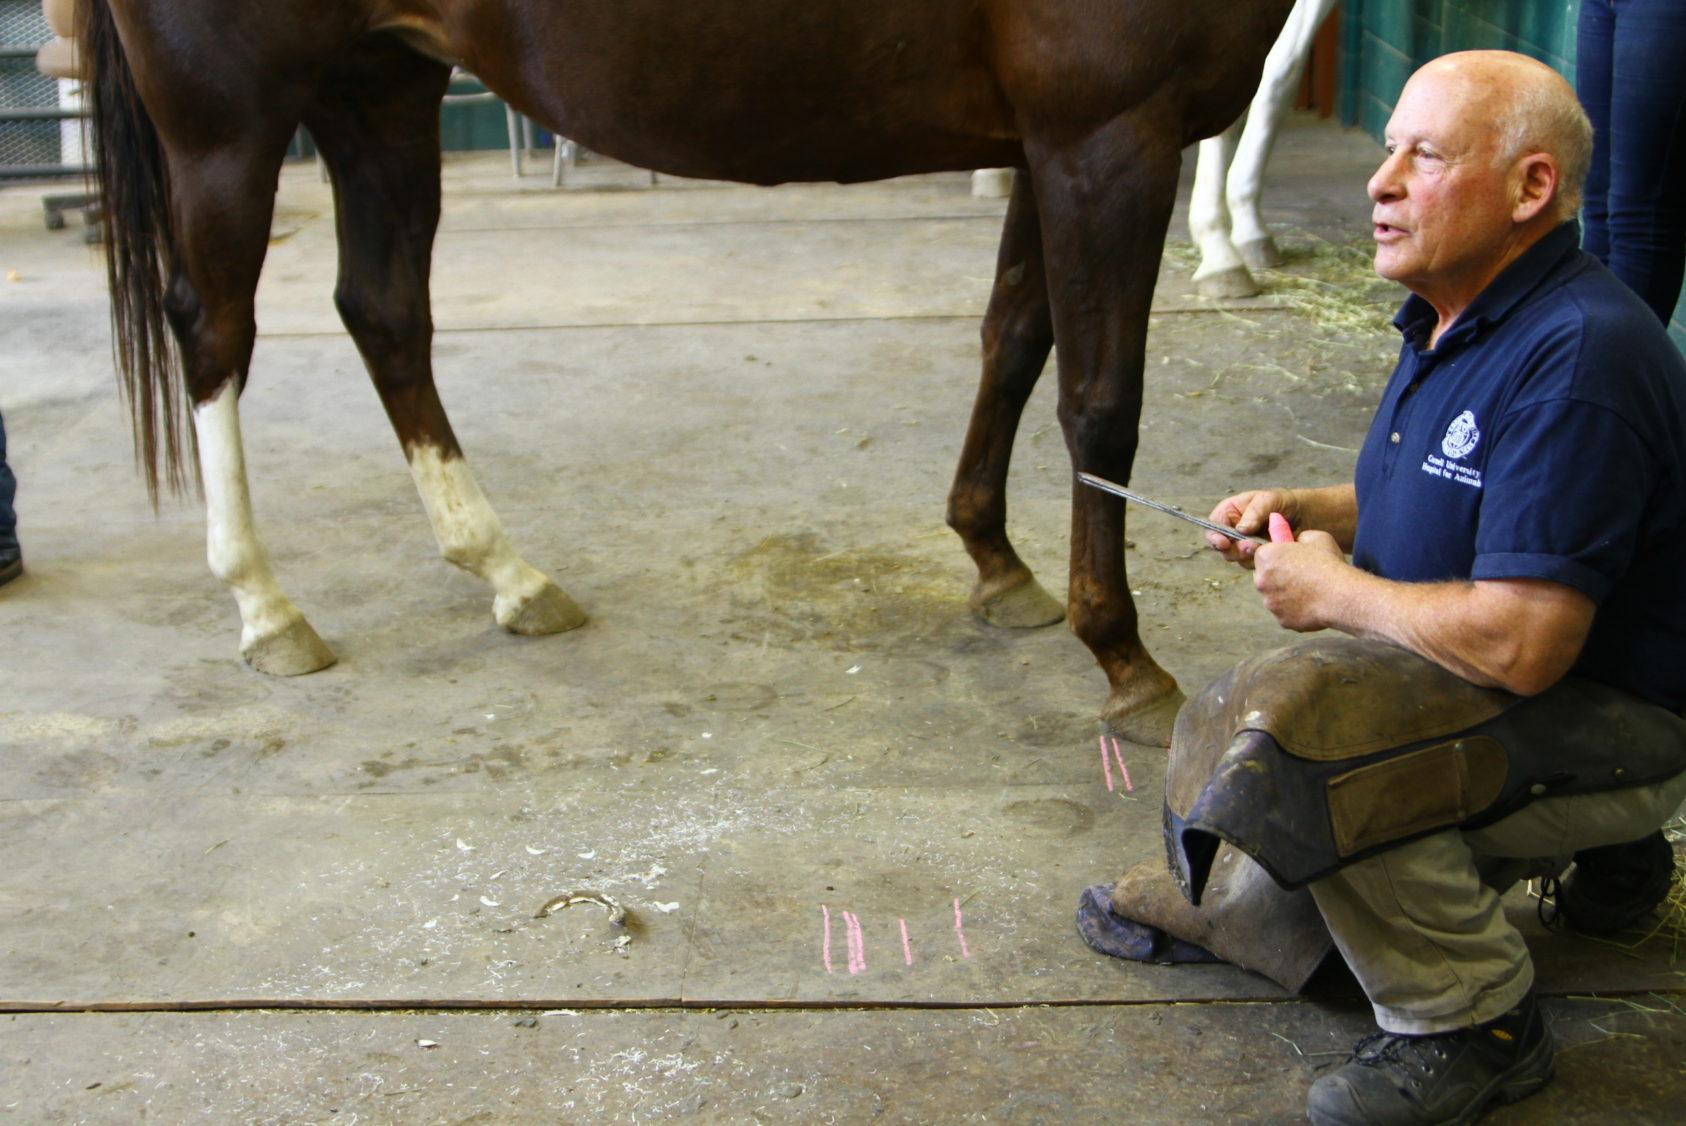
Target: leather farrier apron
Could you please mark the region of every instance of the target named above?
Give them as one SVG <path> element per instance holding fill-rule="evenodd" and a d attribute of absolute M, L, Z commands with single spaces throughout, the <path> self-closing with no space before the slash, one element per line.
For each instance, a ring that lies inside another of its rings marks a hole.
<path fill-rule="evenodd" d="M 1473 685 L 1434 663 L 1389 643 L 1322 635 L 1245 660 L 1188 702 L 1176 721 L 1167 773 L 1163 829 L 1171 877 L 1140 866 L 1116 883 L 1112 896 L 1113 913 L 1156 927 L 1297 990 L 1331 948 L 1327 932 L 1304 885 L 1345 865 L 1438 830 L 1489 825 L 1541 797 L 1586 793 L 1664 781 L 1686 768 L 1686 719 L 1615 688 L 1572 675 L 1539 696 L 1525 697 Z"/>

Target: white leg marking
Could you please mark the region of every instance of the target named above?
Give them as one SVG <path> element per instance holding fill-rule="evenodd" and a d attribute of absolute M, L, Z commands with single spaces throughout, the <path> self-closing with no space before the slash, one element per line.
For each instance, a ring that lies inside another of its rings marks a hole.
<path fill-rule="evenodd" d="M 1239 122 L 1218 136 L 1200 141 L 1196 172 L 1189 205 L 1190 234 L 1202 256 L 1194 277 L 1196 281 L 1243 266 L 1242 260 L 1230 237 L 1229 218 L 1224 199 L 1224 179 L 1239 129 Z"/>
<path fill-rule="evenodd" d="M 1229 169 L 1227 187 L 1228 206 L 1233 226 L 1231 239 L 1238 246 L 1269 238 L 1259 207 L 1264 172 L 1281 120 L 1299 85 L 1300 78 L 1315 35 L 1334 4 L 1334 0 L 1298 0 L 1267 57 L 1259 89 L 1248 112 L 1247 123 Z"/>
<path fill-rule="evenodd" d="M 1005 198 L 1011 194 L 1014 177 L 1014 169 L 979 169 L 972 172 L 971 193 L 976 198 Z"/>
<path fill-rule="evenodd" d="M 499 622 L 507 626 L 522 606 L 551 584 L 546 576 L 525 562 L 514 550 L 466 461 L 459 457 L 446 458 L 436 446 L 420 445 L 409 450 L 409 465 L 444 559 L 486 580 L 495 590 L 494 612 Z"/>
<path fill-rule="evenodd" d="M 207 508 L 207 556 L 211 571 L 230 588 L 238 604 L 243 623 L 241 652 L 250 656 L 258 642 L 281 635 L 304 619 L 276 582 L 254 524 L 245 469 L 238 406 L 237 379 L 231 378 L 212 399 L 193 409 Z"/>

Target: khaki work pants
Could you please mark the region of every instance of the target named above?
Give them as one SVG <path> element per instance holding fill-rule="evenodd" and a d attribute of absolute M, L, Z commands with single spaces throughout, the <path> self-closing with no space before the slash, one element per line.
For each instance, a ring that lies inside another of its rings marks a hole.
<path fill-rule="evenodd" d="M 1499 896 L 1521 877 L 1562 871 L 1577 850 L 1637 840 L 1669 821 L 1686 797 L 1686 771 L 1662 783 L 1594 794 L 1543 799 L 1482 829 L 1442 831 L 1348 866 L 1309 886 L 1339 949 L 1372 1003 L 1378 1025 L 1388 1032 L 1418 1035 L 1454 1030 L 1494 1019 L 1518 1003 L 1533 984 L 1533 967 L 1521 934 L 1506 920 Z"/>

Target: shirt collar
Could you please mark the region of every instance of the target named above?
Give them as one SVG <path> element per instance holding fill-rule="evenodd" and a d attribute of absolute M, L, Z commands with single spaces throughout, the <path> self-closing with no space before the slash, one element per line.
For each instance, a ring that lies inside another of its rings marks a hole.
<path fill-rule="evenodd" d="M 1561 266 L 1580 247 L 1580 229 L 1576 220 L 1568 220 L 1556 227 L 1517 258 L 1481 292 L 1438 342 L 1441 346 L 1466 341 L 1486 326 L 1498 322 L 1556 273 Z M 1393 320 L 1395 326 L 1413 347 L 1423 351 L 1437 318 L 1432 306 L 1414 293 L 1403 304 Z"/>

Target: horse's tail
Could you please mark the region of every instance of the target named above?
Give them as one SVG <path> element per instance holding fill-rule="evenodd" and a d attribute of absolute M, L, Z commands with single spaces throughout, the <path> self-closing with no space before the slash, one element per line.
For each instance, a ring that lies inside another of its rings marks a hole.
<path fill-rule="evenodd" d="M 91 100 L 93 174 L 103 220 L 105 254 L 110 292 L 114 358 L 123 395 L 131 416 L 137 466 L 145 476 L 149 496 L 156 507 L 161 476 L 171 492 L 181 494 L 196 475 L 196 459 L 184 465 L 183 448 L 193 457 L 196 444 L 188 418 L 179 360 L 165 308 L 174 242 L 163 151 L 154 124 L 141 101 L 107 0 L 80 0 L 79 36 L 85 89 Z"/>

